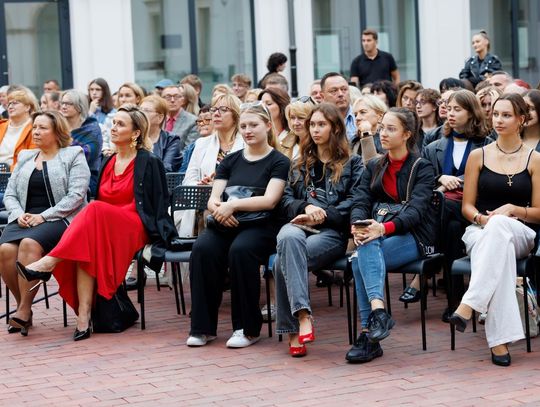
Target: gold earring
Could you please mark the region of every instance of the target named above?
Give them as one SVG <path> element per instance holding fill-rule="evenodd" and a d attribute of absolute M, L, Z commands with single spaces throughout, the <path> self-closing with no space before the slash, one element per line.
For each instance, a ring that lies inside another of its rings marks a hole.
<path fill-rule="evenodd" d="M 132 137 L 132 142 L 130 143 L 130 147 L 133 148 L 135 148 L 137 145 L 137 137 Z"/>

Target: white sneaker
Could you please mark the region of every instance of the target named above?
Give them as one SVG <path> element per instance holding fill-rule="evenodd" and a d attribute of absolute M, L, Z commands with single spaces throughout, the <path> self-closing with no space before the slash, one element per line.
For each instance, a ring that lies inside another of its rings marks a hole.
<path fill-rule="evenodd" d="M 227 341 L 226 346 L 230 348 L 242 348 L 247 347 L 257 342 L 261 337 L 256 337 L 250 339 L 244 335 L 243 329 L 241 329 L 233 332 L 233 333 L 229 340 Z"/>
<path fill-rule="evenodd" d="M 216 339 L 216 336 L 206 335 L 190 335 L 186 341 L 186 345 L 192 347 L 198 347 L 206 345 L 207 343 Z"/>
<path fill-rule="evenodd" d="M 268 310 L 267 305 L 264 305 L 262 309 L 261 310 L 262 317 L 264 322 L 268 322 Z M 270 307 L 270 313 L 271 321 L 275 321 L 276 317 L 276 309 L 274 304 L 271 304 Z"/>

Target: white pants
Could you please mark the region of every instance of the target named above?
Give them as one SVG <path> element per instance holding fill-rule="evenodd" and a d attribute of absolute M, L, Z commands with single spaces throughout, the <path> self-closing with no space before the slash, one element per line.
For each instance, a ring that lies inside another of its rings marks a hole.
<path fill-rule="evenodd" d="M 490 348 L 499 345 L 516 341 L 524 338 L 524 334 L 515 291 L 516 283 L 516 260 L 527 256 L 534 247 L 535 232 L 530 228 L 517 220 L 503 215 L 494 215 L 483 229 L 475 224 L 467 227 L 462 239 L 465 244 L 467 252 L 471 259 L 471 277 L 469 287 L 461 302 L 482 313 L 488 312 L 485 324 L 486 339 Z"/>

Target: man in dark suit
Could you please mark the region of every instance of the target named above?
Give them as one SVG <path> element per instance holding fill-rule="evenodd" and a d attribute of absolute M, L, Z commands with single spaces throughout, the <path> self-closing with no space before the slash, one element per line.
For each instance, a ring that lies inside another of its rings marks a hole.
<path fill-rule="evenodd" d="M 187 112 L 183 109 L 184 100 L 181 92 L 177 85 L 164 87 L 161 96 L 166 100 L 169 110 L 164 125 L 164 130 L 176 135 L 180 138 L 180 150 L 182 154 L 186 147 L 193 143 L 199 136 L 196 124 L 196 116 Z"/>

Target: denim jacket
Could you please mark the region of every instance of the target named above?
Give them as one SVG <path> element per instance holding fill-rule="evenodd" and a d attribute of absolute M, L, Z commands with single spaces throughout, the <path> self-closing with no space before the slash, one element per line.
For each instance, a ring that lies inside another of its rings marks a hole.
<path fill-rule="evenodd" d="M 354 197 L 358 192 L 363 169 L 361 158 L 353 154 L 344 166 L 341 176 L 338 182 L 334 184 L 331 179 L 332 173 L 328 170 L 325 175 L 326 197 L 325 202 L 320 204 L 327 213 L 327 218 L 324 223 L 317 226 L 331 228 L 340 231 L 348 236 L 350 212 Z M 310 204 L 308 201 L 308 187 L 304 181 L 306 170 L 305 168 L 292 170 L 280 204 L 280 210 L 286 221 L 289 221 L 299 214 L 303 214 L 306 207 Z M 310 176 L 313 180 L 314 174 L 314 169 L 310 168 Z"/>

